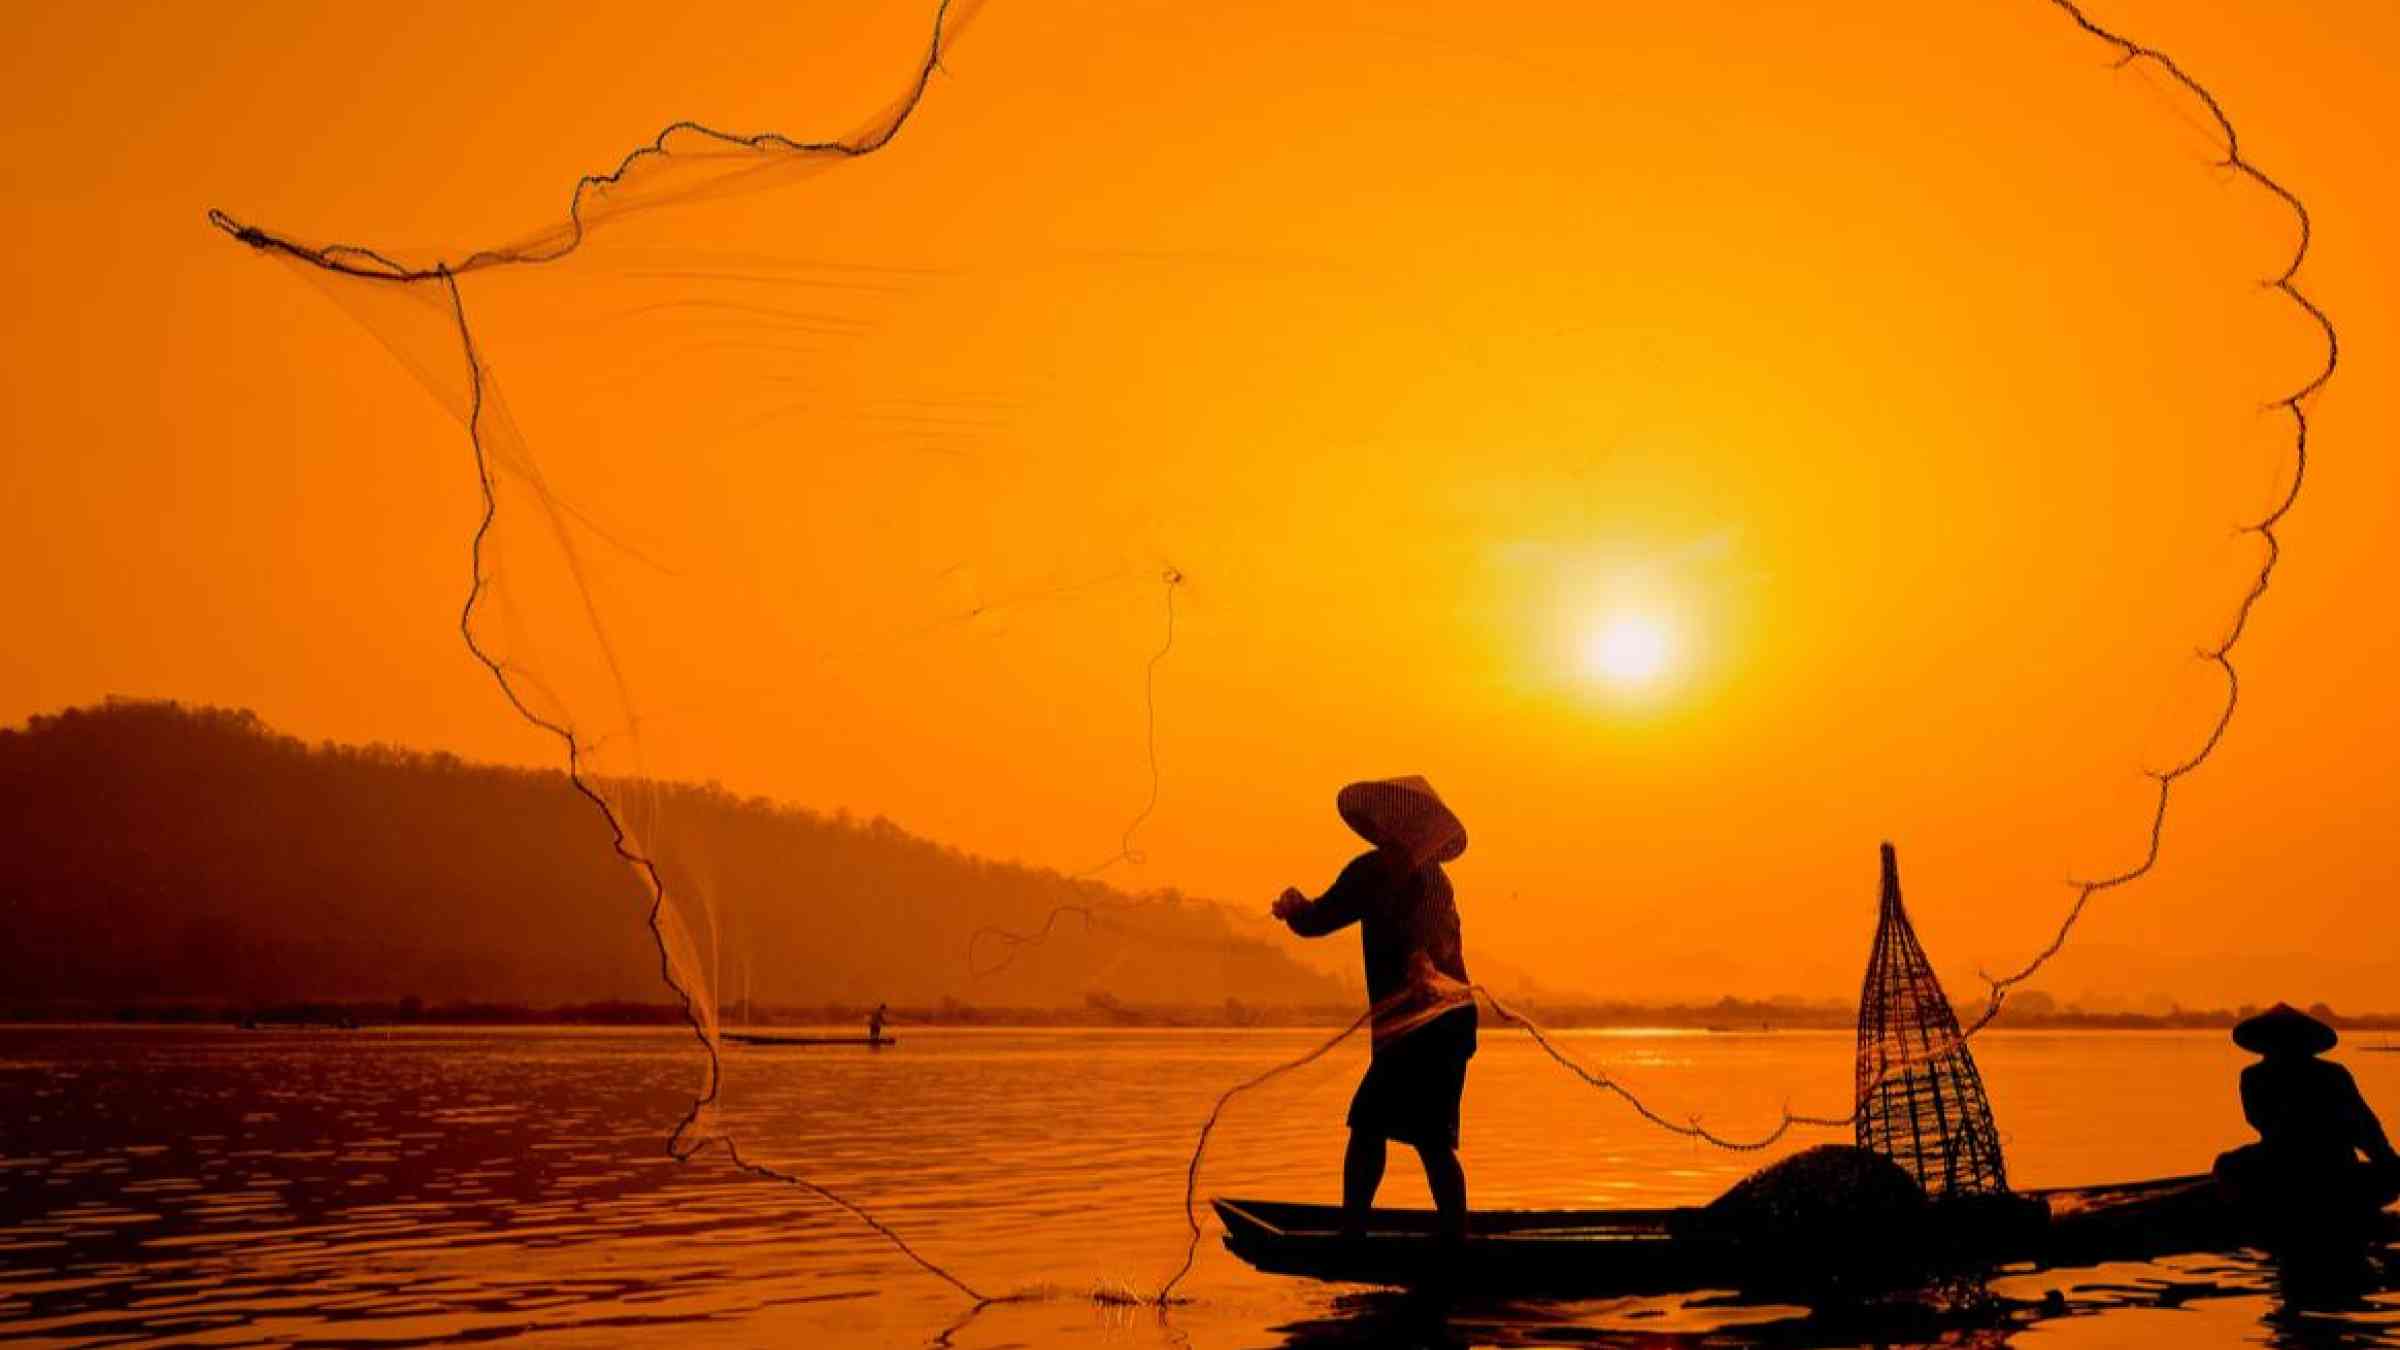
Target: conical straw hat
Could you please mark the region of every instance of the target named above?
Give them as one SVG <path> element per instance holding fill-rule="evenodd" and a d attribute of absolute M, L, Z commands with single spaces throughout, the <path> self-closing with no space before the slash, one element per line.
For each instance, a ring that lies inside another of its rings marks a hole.
<path fill-rule="evenodd" d="M 2270 1009 L 2239 1022 L 2232 1031 L 2232 1038 L 2241 1048 L 2262 1056 L 2290 1054 L 2313 1055 L 2332 1049 L 2339 1041 L 2334 1029 L 2318 1019 L 2279 1002 Z"/>
<path fill-rule="evenodd" d="M 1337 794 L 1337 809 L 1345 822 L 1360 836 L 1378 847 L 1397 847 L 1418 864 L 1444 862 L 1460 857 L 1468 843 L 1465 828 L 1422 776 L 1410 776 L 1360 782 L 1346 786 Z"/>

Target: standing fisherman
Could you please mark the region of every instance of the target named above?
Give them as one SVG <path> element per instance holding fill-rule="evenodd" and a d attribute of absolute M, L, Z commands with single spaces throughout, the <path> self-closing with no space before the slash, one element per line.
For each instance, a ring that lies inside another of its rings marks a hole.
<path fill-rule="evenodd" d="M 1467 1227 L 1466 1182 L 1457 1154 L 1460 1105 L 1467 1065 L 1476 1048 L 1477 1014 L 1470 995 L 1453 890 L 1440 864 L 1459 857 L 1466 846 L 1466 830 L 1421 776 L 1351 784 L 1336 796 L 1343 821 L 1375 847 L 1350 861 L 1327 893 L 1313 900 L 1290 888 L 1275 902 L 1271 913 L 1302 937 L 1319 937 L 1359 923 L 1372 1020 L 1373 1057 L 1347 1112 L 1350 1137 L 1344 1164 L 1344 1227 L 1361 1234 L 1386 1167 L 1386 1140 L 1398 1140 L 1416 1149 L 1447 1235 L 1463 1238 Z"/>

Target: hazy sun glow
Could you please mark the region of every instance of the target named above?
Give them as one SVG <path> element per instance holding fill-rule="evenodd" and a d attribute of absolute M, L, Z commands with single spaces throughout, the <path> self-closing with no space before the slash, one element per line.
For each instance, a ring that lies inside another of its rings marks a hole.
<path fill-rule="evenodd" d="M 1616 686 L 1633 687 L 1649 685 L 1662 676 L 1673 662 L 1675 643 L 1669 626 L 1655 615 L 1628 613 L 1610 616 L 1592 634 L 1585 648 L 1586 668 L 1594 675 Z"/>

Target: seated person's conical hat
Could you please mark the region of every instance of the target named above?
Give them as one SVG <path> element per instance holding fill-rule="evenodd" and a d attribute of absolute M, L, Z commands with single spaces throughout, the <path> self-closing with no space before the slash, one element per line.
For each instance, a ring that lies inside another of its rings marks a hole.
<path fill-rule="evenodd" d="M 1463 854 L 1467 841 L 1466 830 L 1423 777 L 1411 775 L 1392 779 L 1357 782 L 1342 788 L 1337 796 L 1337 808 L 1343 820 L 1360 836 L 1378 847 L 1393 847 L 1404 853 L 1417 865 L 1450 861 Z"/>
<path fill-rule="evenodd" d="M 2264 1056 L 2319 1054 L 2334 1047 L 2339 1040 L 2335 1030 L 2323 1022 L 2284 1003 L 2278 1003 L 2269 1009 L 2237 1023 L 2231 1037 L 2240 1048 Z"/>

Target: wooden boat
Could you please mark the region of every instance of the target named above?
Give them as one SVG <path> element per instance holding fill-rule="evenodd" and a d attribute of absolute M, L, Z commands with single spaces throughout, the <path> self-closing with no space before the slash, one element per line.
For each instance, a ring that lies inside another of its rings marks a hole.
<path fill-rule="evenodd" d="M 757 1046 L 853 1046 L 879 1049 L 896 1045 L 897 1037 L 835 1036 L 797 1036 L 739 1032 L 722 1032 L 722 1039 L 739 1044 Z"/>
<path fill-rule="evenodd" d="M 1709 1229 L 1700 1208 L 1567 1211 L 1497 1211 L 1476 1213 L 1464 1241 L 1444 1240 L 1431 1211 L 1377 1209 L 1363 1237 L 1342 1236 L 1339 1207 L 1232 1198 L 1212 1199 L 1231 1253 L 1264 1272 L 1332 1281 L 1401 1286 L 1434 1286 L 1497 1293 L 1545 1293 L 1590 1297 L 1714 1288 L 1746 1288 L 1785 1282 L 1790 1251 L 1771 1251 Z M 1945 1261 L 2074 1265 L 2237 1247 L 2246 1242 L 2245 1226 L 2205 1174 L 2099 1186 L 2024 1192 L 2029 1202 L 2000 1217 L 1988 1207 L 1940 1220 L 1927 1252 Z M 2400 1214 L 2376 1215 L 2376 1235 L 2400 1238 Z"/>

